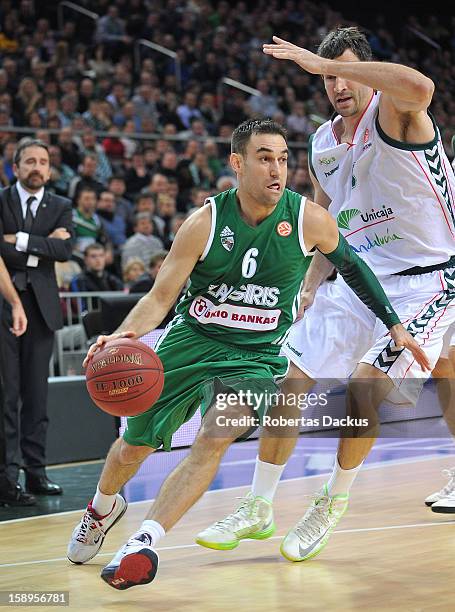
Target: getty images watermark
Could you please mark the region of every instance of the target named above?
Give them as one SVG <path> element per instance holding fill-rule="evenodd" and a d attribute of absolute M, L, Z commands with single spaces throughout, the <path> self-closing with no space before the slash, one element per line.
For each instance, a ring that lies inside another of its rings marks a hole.
<path fill-rule="evenodd" d="M 296 416 L 287 416 L 280 414 L 263 414 L 269 409 L 278 405 L 284 405 L 288 408 L 293 408 L 301 412 L 313 408 L 325 408 L 328 404 L 328 392 L 318 393 L 301 393 L 297 394 L 276 392 L 254 392 L 250 390 L 240 390 L 236 392 L 215 394 L 215 408 L 222 413 L 226 410 L 226 414 L 219 414 L 216 418 L 216 424 L 220 427 L 256 427 L 260 425 L 267 427 L 317 427 L 368 426 L 368 419 L 336 418 L 328 414 L 323 414 L 319 417 L 310 417 L 302 415 Z M 247 407 L 262 414 L 255 414 L 236 416 L 232 416 L 229 409 Z"/>

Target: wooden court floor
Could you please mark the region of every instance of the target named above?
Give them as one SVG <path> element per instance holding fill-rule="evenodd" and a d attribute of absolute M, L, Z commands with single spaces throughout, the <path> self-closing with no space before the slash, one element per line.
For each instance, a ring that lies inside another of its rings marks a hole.
<path fill-rule="evenodd" d="M 85 566 L 74 566 L 66 560 L 66 543 L 81 513 L 75 512 L 0 524 L 0 590 L 69 590 L 71 610 L 114 612 L 147 611 L 241 611 L 263 612 L 283 610 L 390 611 L 455 611 L 455 516 L 434 514 L 422 504 L 424 497 L 444 484 L 440 469 L 450 466 L 450 456 L 382 466 L 362 471 L 353 487 L 350 508 L 321 554 L 315 559 L 302 563 L 289 563 L 279 555 L 279 541 L 308 504 L 308 497 L 325 479 L 321 476 L 284 481 L 280 484 L 275 503 L 277 534 L 267 541 L 243 541 L 236 550 L 223 552 L 206 550 L 194 544 L 194 535 L 209 523 L 222 517 L 237 505 L 235 497 L 246 493 L 246 487 L 209 492 L 160 543 L 160 567 L 154 583 L 122 592 L 111 589 L 99 577 L 100 570 L 140 523 L 145 513 L 148 502 L 131 504 L 124 518 L 109 534 L 99 555 Z M 39 607 L 50 611 L 58 608 Z"/>

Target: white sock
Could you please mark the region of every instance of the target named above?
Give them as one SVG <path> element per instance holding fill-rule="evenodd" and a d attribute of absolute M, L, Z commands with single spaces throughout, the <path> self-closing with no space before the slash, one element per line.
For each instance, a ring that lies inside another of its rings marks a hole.
<path fill-rule="evenodd" d="M 261 461 L 257 456 L 252 486 L 252 491 L 253 495 L 262 497 L 268 501 L 272 502 L 280 479 L 286 464 L 280 465 L 273 464 Z"/>
<path fill-rule="evenodd" d="M 141 525 L 138 531 L 144 531 L 148 533 L 151 537 L 153 546 L 156 546 L 160 539 L 165 536 L 165 531 L 161 524 L 156 521 L 152 520 L 144 520 Z"/>
<path fill-rule="evenodd" d="M 111 495 L 103 494 L 100 490 L 98 485 L 96 492 L 92 502 L 92 507 L 99 516 L 104 516 L 108 515 L 111 511 L 114 505 L 116 494 Z"/>
<path fill-rule="evenodd" d="M 327 484 L 328 493 L 332 496 L 340 494 L 348 494 L 351 487 L 355 479 L 363 464 L 363 461 L 360 465 L 348 470 L 341 468 L 338 461 L 338 457 L 336 457 L 333 471 Z"/>

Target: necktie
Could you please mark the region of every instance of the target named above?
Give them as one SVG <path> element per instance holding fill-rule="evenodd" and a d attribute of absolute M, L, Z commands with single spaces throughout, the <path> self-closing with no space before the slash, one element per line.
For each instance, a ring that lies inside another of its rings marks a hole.
<path fill-rule="evenodd" d="M 26 203 L 27 207 L 26 212 L 24 223 L 23 231 L 26 233 L 30 234 L 31 232 L 32 227 L 34 218 L 31 209 L 31 207 L 36 198 L 35 196 L 31 196 L 27 199 Z"/>
<path fill-rule="evenodd" d="M 23 232 L 30 234 L 32 227 L 34 218 L 31 210 L 31 206 L 36 199 L 36 196 L 30 196 L 26 202 L 27 206 L 26 213 L 23 226 Z M 15 273 L 14 283 L 18 291 L 22 291 L 26 289 L 27 283 L 27 271 L 19 271 Z"/>

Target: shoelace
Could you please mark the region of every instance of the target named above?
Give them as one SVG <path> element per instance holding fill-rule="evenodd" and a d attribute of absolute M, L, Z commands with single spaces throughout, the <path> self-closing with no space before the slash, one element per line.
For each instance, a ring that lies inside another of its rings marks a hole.
<path fill-rule="evenodd" d="M 254 509 L 254 503 L 255 499 L 250 494 L 245 498 L 241 497 L 237 498 L 243 500 L 239 507 L 236 511 L 220 521 L 214 524 L 212 528 L 222 532 L 227 529 L 234 528 L 243 520 L 247 520 L 252 517 Z"/>
<path fill-rule="evenodd" d="M 442 473 L 450 479 L 448 483 L 443 487 L 439 493 L 440 495 L 445 496 L 453 492 L 454 488 L 455 471 L 455 467 L 450 469 L 444 469 L 443 468 Z"/>
<path fill-rule="evenodd" d="M 81 543 L 86 544 L 88 540 L 88 536 L 91 529 L 92 531 L 98 530 L 102 535 L 106 535 L 105 534 L 101 526 L 101 523 L 97 523 L 91 514 L 87 510 L 82 519 L 79 530 L 76 540 Z M 94 535 L 93 532 L 91 535 Z"/>
<path fill-rule="evenodd" d="M 326 529 L 330 527 L 330 522 L 329 517 L 334 513 L 333 500 L 331 497 L 324 495 L 319 495 L 313 498 L 313 503 L 304 516 L 296 526 L 295 531 L 301 541 L 306 541 L 312 538 L 318 538 L 321 534 L 321 525 Z"/>

